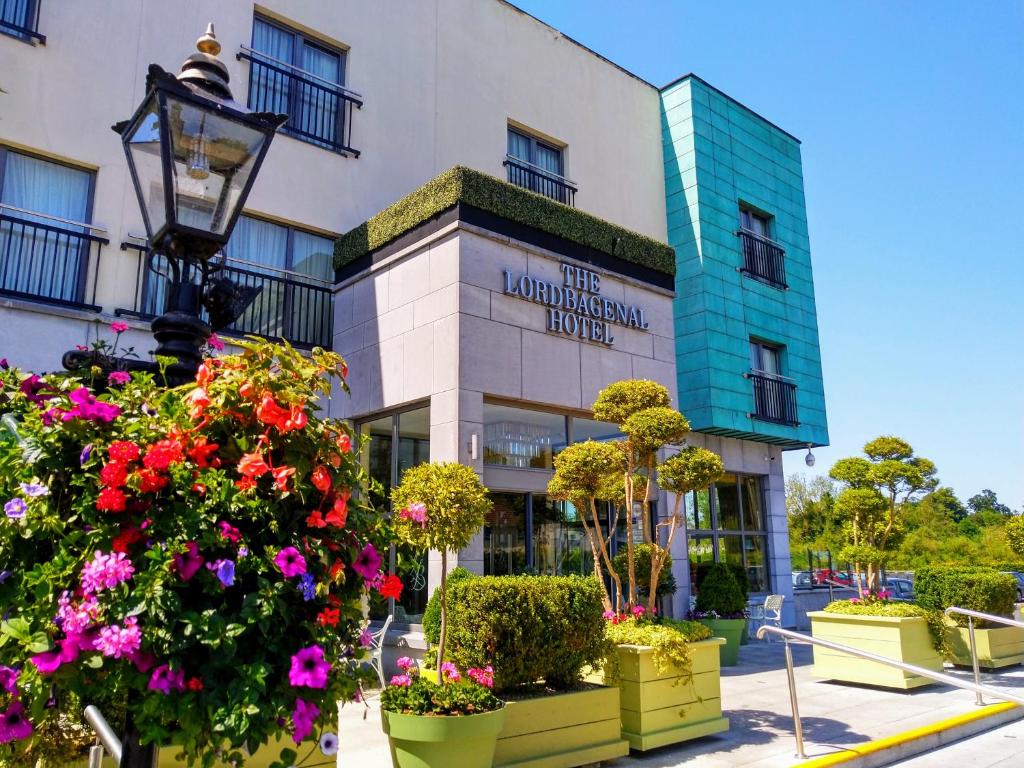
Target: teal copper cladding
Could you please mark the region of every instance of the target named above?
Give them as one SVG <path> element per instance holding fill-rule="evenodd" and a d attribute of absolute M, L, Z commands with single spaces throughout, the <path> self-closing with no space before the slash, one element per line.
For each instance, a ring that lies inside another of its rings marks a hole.
<path fill-rule="evenodd" d="M 827 426 L 799 141 L 695 76 L 688 75 L 660 90 L 669 242 L 676 252 L 676 295 L 674 309 L 679 405 L 697 431 L 794 447 L 828 444 Z"/>

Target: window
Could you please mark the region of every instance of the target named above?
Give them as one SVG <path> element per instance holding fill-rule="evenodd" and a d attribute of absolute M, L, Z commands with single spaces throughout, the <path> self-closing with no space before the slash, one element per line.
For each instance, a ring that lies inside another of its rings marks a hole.
<path fill-rule="evenodd" d="M 573 205 L 576 187 L 564 177 L 563 149 L 509 127 L 508 132 L 506 166 L 508 170 L 508 181 L 513 184 L 528 189 L 565 204 Z"/>
<path fill-rule="evenodd" d="M 39 0 L 0 0 L 0 32 L 28 42 L 38 41 L 45 44 L 46 37 L 38 33 Z"/>
<path fill-rule="evenodd" d="M 345 87 L 345 53 L 279 24 L 257 16 L 253 23 L 251 54 L 241 53 L 240 58 L 250 59 L 249 107 L 255 111 L 265 111 L 289 114 L 288 121 L 282 130 L 298 138 L 334 151 L 358 155 L 350 146 L 351 131 L 350 121 L 353 104 L 361 107 L 361 101 Z"/>
<path fill-rule="evenodd" d="M 371 478 L 379 484 L 379 494 L 371 492 L 370 501 L 376 509 L 390 511 L 390 491 L 400 480 L 406 469 L 429 461 L 429 407 L 422 407 L 364 422 L 359 427 L 361 436 L 369 438 L 363 447 L 361 462 Z M 388 570 L 397 574 L 404 584 L 400 600 L 384 601 L 374 593 L 371 597 L 371 616 L 378 619 L 391 613 L 397 622 L 420 623 L 427 599 L 427 554 L 403 545 L 393 545 L 389 554 Z"/>
<path fill-rule="evenodd" d="M 751 592 L 767 592 L 769 587 L 767 564 L 767 535 L 765 531 L 761 477 L 726 474 L 708 489 L 688 494 L 684 500 L 689 534 L 689 555 L 691 571 L 691 584 L 697 584 L 697 570 L 703 565 L 715 562 L 722 562 L 732 564 L 745 572 Z"/>
<path fill-rule="evenodd" d="M 736 233 L 741 239 L 743 258 L 742 273 L 777 288 L 784 289 L 788 286 L 785 277 L 784 250 L 771 239 L 771 217 L 741 205 L 740 210 L 740 219 L 741 229 Z"/>
<path fill-rule="evenodd" d="M 508 467 L 552 470 L 554 454 L 567 444 L 567 418 L 563 415 L 489 403 L 484 403 L 484 463 Z"/>
<path fill-rule="evenodd" d="M 797 425 L 796 396 L 796 385 L 782 375 L 782 347 L 758 340 L 752 339 L 750 345 L 751 374 L 746 375 L 754 384 L 754 410 L 751 416 L 758 419 L 786 425 Z"/>
<path fill-rule="evenodd" d="M 82 305 L 94 243 L 102 244 L 106 241 L 91 234 L 90 220 L 94 177 L 92 173 L 0 147 L 0 253 L 4 254 L 0 267 L 0 292 L 59 304 Z"/>

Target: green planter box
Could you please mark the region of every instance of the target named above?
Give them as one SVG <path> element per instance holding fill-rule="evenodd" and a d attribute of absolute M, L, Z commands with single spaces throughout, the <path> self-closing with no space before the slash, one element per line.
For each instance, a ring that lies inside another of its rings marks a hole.
<path fill-rule="evenodd" d="M 506 708 L 492 712 L 463 716 L 420 716 L 381 711 L 383 730 L 388 736 L 393 768 L 445 768 L 450 765 L 468 768 L 491 768 L 493 760 L 496 740 L 506 720 Z"/>
<path fill-rule="evenodd" d="M 620 692 L 618 687 L 599 687 L 582 691 L 506 702 L 505 711 L 507 716 L 494 751 L 494 767 L 499 768 L 572 768 L 628 755 L 629 743 L 620 737 Z M 461 768 L 462 764 L 454 762 L 443 765 Z"/>
<path fill-rule="evenodd" d="M 995 669 L 1024 663 L 1024 628 L 1009 627 L 975 628 L 975 641 L 980 666 L 987 669 Z M 950 626 L 947 630 L 947 641 L 951 651 L 950 660 L 953 664 L 963 666 L 972 666 L 969 632 L 968 627 Z"/>
<path fill-rule="evenodd" d="M 721 637 L 690 644 L 692 664 L 692 681 L 680 682 L 681 670 L 674 665 L 659 674 L 653 659 L 653 649 L 648 646 L 621 645 L 617 647 L 619 663 L 621 699 L 620 710 L 623 736 L 633 749 L 642 751 L 689 740 L 729 730 L 729 720 L 722 716 L 720 684 L 720 660 L 719 647 L 726 642 Z"/>
<path fill-rule="evenodd" d="M 937 672 L 943 671 L 943 659 L 934 649 L 926 620 L 920 617 L 884 617 L 840 615 L 818 611 L 808 613 L 813 636 Z M 906 690 L 935 683 L 929 678 L 915 675 L 896 668 L 818 646 L 813 646 L 814 661 L 813 674 L 820 678 Z"/>
<path fill-rule="evenodd" d="M 711 629 L 715 637 L 724 639 L 725 643 L 719 646 L 721 666 L 733 666 L 737 664 L 741 640 L 746 631 L 746 619 L 699 619 L 700 623 Z"/>

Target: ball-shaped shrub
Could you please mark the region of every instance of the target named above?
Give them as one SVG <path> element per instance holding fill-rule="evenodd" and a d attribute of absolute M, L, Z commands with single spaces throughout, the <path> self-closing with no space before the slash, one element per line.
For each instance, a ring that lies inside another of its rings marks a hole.
<path fill-rule="evenodd" d="M 425 640 L 435 647 L 439 641 L 441 613 L 440 587 L 436 587 L 426 605 L 422 617 L 422 625 Z M 454 568 L 448 575 L 447 580 L 449 584 L 468 578 L 472 578 L 477 575 L 462 566 Z"/>
<path fill-rule="evenodd" d="M 642 543 L 635 545 L 634 554 L 634 561 L 638 592 L 638 596 L 644 601 L 648 597 L 651 571 L 651 557 L 657 545 Z M 674 594 L 677 588 L 675 579 L 671 572 L 673 560 L 670 554 L 664 553 L 663 571 L 656 590 L 656 597 L 659 598 Z M 613 566 L 621 581 L 626 581 L 628 577 L 628 560 L 626 552 L 619 552 L 612 560 Z"/>
<path fill-rule="evenodd" d="M 721 618 L 739 618 L 746 609 L 746 600 L 737 580 L 732 571 L 728 566 L 722 563 L 716 563 L 710 567 L 699 589 L 696 604 L 697 612 L 714 613 Z"/>

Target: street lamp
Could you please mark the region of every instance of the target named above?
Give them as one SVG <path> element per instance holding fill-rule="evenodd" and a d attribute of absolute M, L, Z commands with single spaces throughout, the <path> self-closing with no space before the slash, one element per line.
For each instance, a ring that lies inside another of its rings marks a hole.
<path fill-rule="evenodd" d="M 170 268 L 165 312 L 151 323 L 158 344 L 156 354 L 178 359 L 168 369 L 168 383 L 180 384 L 194 376 L 201 358 L 200 349 L 213 331 L 228 325 L 240 315 L 259 291 L 240 287 L 221 277 L 214 277 L 221 267 L 210 259 L 226 245 L 277 129 L 287 120 L 287 115 L 252 112 L 233 100 L 226 66 L 216 57 L 221 49 L 211 23 L 196 45 L 198 51 L 187 58 L 176 77 L 152 63 L 146 78 L 146 95 L 132 117 L 112 127 L 120 135 L 142 213 L 150 250 L 148 268 L 154 272 L 153 255 L 163 255 Z M 70 353 L 65 358 L 66 367 L 78 367 L 87 361 Z M 125 368 L 153 370 L 154 364 L 126 361 Z M 199 317 L 202 305 L 208 310 L 211 325 Z"/>

